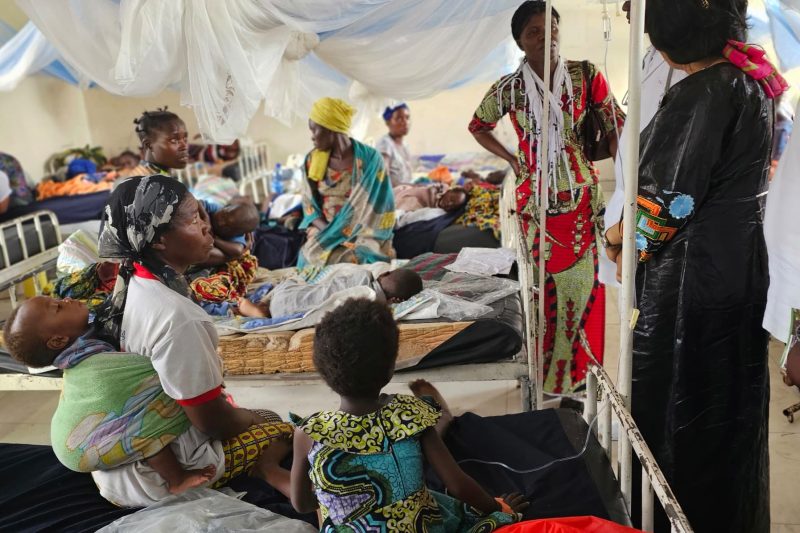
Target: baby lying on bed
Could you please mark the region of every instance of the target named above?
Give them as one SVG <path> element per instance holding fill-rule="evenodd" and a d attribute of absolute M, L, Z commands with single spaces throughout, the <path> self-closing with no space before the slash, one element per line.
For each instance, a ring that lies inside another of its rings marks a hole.
<path fill-rule="evenodd" d="M 113 346 L 96 337 L 89 322 L 89 311 L 86 305 L 76 300 L 38 296 L 26 301 L 11 314 L 4 327 L 4 342 L 11 356 L 30 367 L 37 368 L 53 365 L 64 370 L 64 389 L 51 425 L 51 438 L 54 453 L 66 467 L 81 472 L 109 469 L 142 459 L 167 482 L 169 491 L 176 494 L 212 481 L 216 472 L 214 464 L 195 470 L 184 470 L 168 444 L 188 428 L 189 423 L 181 408 L 165 394 L 148 358 L 133 354 L 117 353 Z M 97 377 L 105 374 L 109 379 L 98 384 Z"/>
<path fill-rule="evenodd" d="M 317 284 L 309 284 L 298 278 L 291 278 L 278 284 L 268 296 L 268 301 L 257 305 L 245 300 L 240 303 L 240 310 L 249 314 L 245 316 L 281 317 L 303 313 L 319 306 L 335 294 L 346 289 L 364 286 L 372 288 L 375 292 L 378 300 L 390 303 L 397 303 L 408 299 L 422 291 L 422 280 L 415 271 L 407 269 L 399 269 L 381 274 L 376 278 L 368 270 L 354 269 L 330 276 Z"/>

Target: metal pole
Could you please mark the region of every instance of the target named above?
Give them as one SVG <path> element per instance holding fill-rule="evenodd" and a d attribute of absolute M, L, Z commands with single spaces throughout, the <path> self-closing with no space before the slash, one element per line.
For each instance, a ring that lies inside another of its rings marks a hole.
<path fill-rule="evenodd" d="M 546 296 L 545 288 L 546 278 L 546 241 L 547 215 L 549 199 L 548 185 L 549 181 L 549 138 L 550 114 L 551 56 L 550 52 L 552 44 L 552 0 L 547 0 L 545 14 L 544 85 L 542 123 L 535 126 L 542 129 L 541 146 L 537 147 L 537 152 L 541 155 L 540 159 L 544 168 L 539 169 L 541 178 L 539 183 L 533 185 L 538 188 L 540 196 L 539 215 L 539 254 L 538 271 L 539 275 L 538 294 L 537 368 L 538 376 L 537 383 L 542 385 L 544 381 L 543 368 L 545 331 L 547 326 L 544 300 Z M 537 409 L 543 405 L 543 390 L 540 386 L 536 391 Z"/>
<path fill-rule="evenodd" d="M 642 490 L 642 503 L 641 507 L 642 517 L 642 530 L 646 532 L 654 532 L 654 495 L 651 487 L 650 478 L 646 475 L 642 475 L 641 492 Z"/>
<path fill-rule="evenodd" d="M 630 22 L 629 77 L 629 106 L 626 120 L 627 126 L 624 130 L 626 151 L 623 155 L 624 181 L 625 189 L 623 215 L 622 256 L 622 282 L 620 302 L 621 313 L 620 322 L 620 348 L 618 378 L 619 390 L 625 402 L 625 407 L 630 411 L 632 382 L 632 363 L 634 300 L 634 290 L 636 261 L 635 236 L 635 214 L 638 184 L 639 139 L 641 85 L 641 62 L 644 25 L 645 0 L 631 1 Z M 619 455 L 620 465 L 620 480 L 621 490 L 629 510 L 631 506 L 632 482 L 632 462 L 631 445 L 628 439 L 621 438 Z"/>

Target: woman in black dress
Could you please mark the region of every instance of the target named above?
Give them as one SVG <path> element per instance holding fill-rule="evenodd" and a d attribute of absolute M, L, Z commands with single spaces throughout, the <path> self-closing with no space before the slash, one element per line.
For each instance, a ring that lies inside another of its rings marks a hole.
<path fill-rule="evenodd" d="M 762 225 L 762 203 L 770 162 L 773 108 L 771 97 L 781 90 L 780 77 L 757 51 L 742 44 L 746 33 L 745 2 L 734 0 L 652 0 L 647 4 L 646 27 L 653 44 L 673 67 L 685 70 L 689 76 L 667 92 L 658 112 L 641 136 L 636 245 L 639 264 L 636 275 L 636 303 L 640 313 L 634 332 L 632 413 L 695 531 L 758 532 L 769 530 L 768 403 L 767 334 L 761 327 L 769 281 L 766 250 Z"/>

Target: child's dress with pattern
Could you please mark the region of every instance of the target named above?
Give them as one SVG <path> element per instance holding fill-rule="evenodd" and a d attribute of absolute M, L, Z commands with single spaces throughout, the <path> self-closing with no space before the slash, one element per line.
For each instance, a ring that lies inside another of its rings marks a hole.
<path fill-rule="evenodd" d="M 486 515 L 451 497 L 428 490 L 424 482 L 423 456 L 420 439 L 425 430 L 434 427 L 441 415 L 440 409 L 414 396 L 396 395 L 380 410 L 361 417 L 339 411 L 320 412 L 304 420 L 300 427 L 314 441 L 308 456 L 311 467 L 309 474 L 322 512 L 321 532 L 357 531 L 396 532 L 487 532 L 514 521 L 512 515 L 496 512 Z"/>

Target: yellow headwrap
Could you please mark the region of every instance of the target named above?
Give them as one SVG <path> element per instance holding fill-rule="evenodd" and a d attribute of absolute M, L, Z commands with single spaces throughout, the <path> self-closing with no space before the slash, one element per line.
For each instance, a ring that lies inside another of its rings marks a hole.
<path fill-rule="evenodd" d="M 357 111 L 343 100 L 327 97 L 317 100 L 313 105 L 309 117 L 315 123 L 333 132 L 345 134 L 349 132 L 352 122 L 352 117 Z M 328 166 L 330 151 L 313 150 L 311 154 L 310 166 L 308 174 L 310 180 L 319 181 L 323 179 Z"/>

